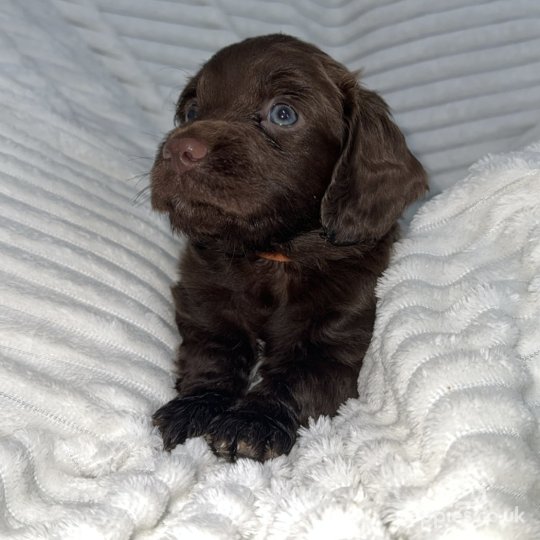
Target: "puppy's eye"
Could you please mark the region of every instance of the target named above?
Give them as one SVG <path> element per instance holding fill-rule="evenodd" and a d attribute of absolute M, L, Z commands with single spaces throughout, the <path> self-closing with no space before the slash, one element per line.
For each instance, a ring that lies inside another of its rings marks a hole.
<path fill-rule="evenodd" d="M 189 104 L 185 111 L 184 117 L 184 121 L 186 122 L 190 122 L 195 120 L 198 116 L 198 106 L 196 102 L 191 102 L 193 103 Z"/>
<path fill-rule="evenodd" d="M 270 111 L 268 117 L 271 122 L 277 125 L 282 126 L 289 126 L 294 124 L 297 122 L 298 118 L 297 114 L 293 108 L 286 104 L 278 103 L 273 106 Z"/>

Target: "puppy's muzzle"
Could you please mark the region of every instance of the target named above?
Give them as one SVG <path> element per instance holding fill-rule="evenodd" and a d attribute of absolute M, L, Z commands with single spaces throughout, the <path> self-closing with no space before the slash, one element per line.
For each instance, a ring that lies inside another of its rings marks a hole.
<path fill-rule="evenodd" d="M 181 174 L 197 166 L 205 157 L 208 153 L 208 146 L 203 142 L 194 138 L 180 137 L 182 138 L 171 138 L 164 146 L 162 152 L 163 159 L 169 161 L 176 173 Z"/>

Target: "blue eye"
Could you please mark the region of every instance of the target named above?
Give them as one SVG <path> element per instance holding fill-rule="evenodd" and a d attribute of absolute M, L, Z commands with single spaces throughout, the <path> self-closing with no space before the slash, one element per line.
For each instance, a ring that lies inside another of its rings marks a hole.
<path fill-rule="evenodd" d="M 198 107 L 196 103 L 191 103 L 185 112 L 185 120 L 186 122 L 190 122 L 194 120 L 198 117 Z"/>
<path fill-rule="evenodd" d="M 282 126 L 288 126 L 292 125 L 297 122 L 298 118 L 296 113 L 293 108 L 285 104 L 279 103 L 274 105 L 271 109 L 268 117 L 271 122 L 277 125 Z"/>

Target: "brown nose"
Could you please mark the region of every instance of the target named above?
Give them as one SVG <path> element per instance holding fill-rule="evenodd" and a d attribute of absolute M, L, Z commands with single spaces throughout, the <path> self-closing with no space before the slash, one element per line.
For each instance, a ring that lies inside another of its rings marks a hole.
<path fill-rule="evenodd" d="M 163 146 L 162 155 L 165 160 L 171 160 L 172 165 L 176 172 L 182 173 L 194 167 L 208 154 L 208 146 L 203 142 L 193 138 L 172 138 Z"/>

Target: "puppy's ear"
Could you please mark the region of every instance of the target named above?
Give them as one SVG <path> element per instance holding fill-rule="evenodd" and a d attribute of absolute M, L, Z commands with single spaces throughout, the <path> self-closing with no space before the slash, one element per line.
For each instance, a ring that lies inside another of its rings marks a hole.
<path fill-rule="evenodd" d="M 419 162 L 408 149 L 403 135 L 391 119 L 386 103 L 375 93 L 361 88 L 352 73 L 340 84 L 344 99 L 344 142 L 341 155 L 335 167 L 331 181 L 321 203 L 321 220 L 329 240 L 335 244 L 348 244 L 380 238 L 388 232 L 406 206 L 423 194 L 427 189 L 426 173 Z"/>

